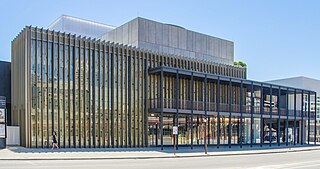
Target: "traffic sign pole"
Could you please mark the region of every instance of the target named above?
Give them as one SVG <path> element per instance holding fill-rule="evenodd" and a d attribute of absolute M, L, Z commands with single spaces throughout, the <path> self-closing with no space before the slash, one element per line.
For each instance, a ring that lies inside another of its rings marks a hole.
<path fill-rule="evenodd" d="M 174 155 L 176 155 L 176 139 L 177 141 L 176 137 L 178 136 L 178 126 L 173 126 L 173 131 L 174 141 L 173 139 L 174 143 Z"/>
<path fill-rule="evenodd" d="M 177 135 L 174 135 L 174 155 L 176 155 L 176 139 L 175 136 Z"/>
<path fill-rule="evenodd" d="M 205 148 L 204 146 L 205 152 L 206 155 L 207 153 L 207 117 L 205 117 L 204 120 L 205 126 L 204 124 L 205 128 L 205 132 L 204 135 L 205 133 L 204 140 L 204 144 Z"/>

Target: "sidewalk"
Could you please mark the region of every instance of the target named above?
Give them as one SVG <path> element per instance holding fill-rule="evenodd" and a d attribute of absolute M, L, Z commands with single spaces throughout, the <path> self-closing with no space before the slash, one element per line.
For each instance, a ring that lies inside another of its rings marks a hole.
<path fill-rule="evenodd" d="M 175 156 L 173 153 L 173 147 L 165 147 L 163 151 L 159 147 L 153 148 L 83 148 L 53 149 L 30 149 L 22 147 L 7 147 L 7 149 L 0 149 L 0 160 L 72 160 L 107 159 L 138 159 L 161 158 L 182 158 L 193 157 L 216 156 L 243 155 L 258 154 L 281 153 L 304 151 L 320 150 L 320 146 L 310 145 L 296 146 L 289 148 L 288 146 L 282 145 L 281 146 L 273 145 L 270 148 L 267 144 L 262 147 L 258 146 L 251 147 L 249 146 L 244 146 L 241 148 L 238 146 L 233 146 L 231 149 L 227 146 L 221 146 L 218 150 L 215 146 L 208 148 L 208 154 L 206 155 L 204 151 L 203 147 L 194 147 L 194 149 L 190 149 L 190 147 L 179 147 Z"/>

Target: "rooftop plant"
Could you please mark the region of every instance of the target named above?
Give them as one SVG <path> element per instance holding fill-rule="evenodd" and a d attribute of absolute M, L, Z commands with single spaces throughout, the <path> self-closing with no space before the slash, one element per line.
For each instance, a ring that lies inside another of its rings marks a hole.
<path fill-rule="evenodd" d="M 247 64 L 241 61 L 236 62 L 235 60 L 234 65 L 236 66 L 240 66 L 244 68 L 248 67 L 247 66 Z"/>

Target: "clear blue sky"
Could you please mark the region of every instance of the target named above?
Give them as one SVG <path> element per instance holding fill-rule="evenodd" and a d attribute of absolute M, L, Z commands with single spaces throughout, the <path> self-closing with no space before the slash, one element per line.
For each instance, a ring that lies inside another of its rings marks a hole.
<path fill-rule="evenodd" d="M 219 1 L 211 0 L 199 0 L 195 1 L 179 0 L 159 0 L 155 1 L 147 0 L 143 1 L 137 0 L 126 1 L 116 0 L 109 1 L 103 0 L 52 0 L 48 1 L 44 0 L 30 0 L 26 1 L 22 0 L 2 0 L 0 7 L 1 26 L 0 27 L 0 60 L 11 61 L 11 40 L 27 25 L 31 25 L 45 28 L 58 17 L 63 14 L 75 16 L 108 24 L 118 26 L 138 16 L 147 18 L 161 22 L 176 24 L 191 30 L 230 40 L 235 43 L 235 60 L 240 60 L 246 62 L 248 66 L 248 78 L 255 80 L 264 81 L 273 79 L 297 76 L 305 76 L 320 79 L 319 69 L 320 65 L 320 1 L 314 0 L 303 1 L 281 0 L 255 1 L 223 0 Z"/>

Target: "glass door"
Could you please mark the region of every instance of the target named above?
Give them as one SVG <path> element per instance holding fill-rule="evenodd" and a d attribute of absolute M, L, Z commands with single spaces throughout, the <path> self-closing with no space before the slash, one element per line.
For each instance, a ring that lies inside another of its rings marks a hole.
<path fill-rule="evenodd" d="M 159 117 L 153 114 L 150 114 L 152 115 L 148 117 L 148 145 L 151 146 L 158 146 L 158 144 L 160 141 L 160 130 L 159 125 L 160 127 L 160 122 Z"/>

